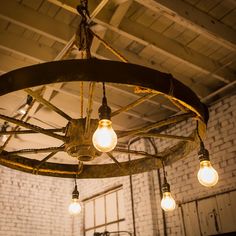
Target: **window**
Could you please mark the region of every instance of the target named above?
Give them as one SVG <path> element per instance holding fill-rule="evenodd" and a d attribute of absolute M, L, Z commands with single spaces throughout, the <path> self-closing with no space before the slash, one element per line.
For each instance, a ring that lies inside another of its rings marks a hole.
<path fill-rule="evenodd" d="M 94 232 L 99 232 L 110 231 L 108 232 L 121 231 L 126 230 L 125 220 L 124 207 L 123 190 L 121 187 L 114 189 L 84 201 L 85 212 L 84 217 L 84 236 L 93 236 Z"/>

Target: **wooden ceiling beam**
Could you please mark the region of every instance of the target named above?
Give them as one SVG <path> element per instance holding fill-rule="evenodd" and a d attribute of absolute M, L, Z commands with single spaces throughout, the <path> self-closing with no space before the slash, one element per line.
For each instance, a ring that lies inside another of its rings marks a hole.
<path fill-rule="evenodd" d="M 121 48 L 121 46 L 116 45 L 116 49 L 126 58 L 131 62 L 135 64 L 141 65 L 157 70 L 164 72 L 167 69 L 160 66 L 162 65 L 157 64 L 153 64 L 149 61 L 146 59 L 139 56 L 138 55 L 128 51 Z M 199 83 L 194 83 L 190 78 L 176 72 L 175 72 L 171 74 L 177 79 L 185 84 L 189 87 L 201 98 L 207 96 L 211 91 L 207 87 L 202 85 Z M 108 58 L 110 57 L 110 53 L 105 49 L 100 48 L 97 52 L 97 55 L 99 55 L 104 58 Z M 161 104 L 162 107 L 170 110 L 177 111 L 175 107 L 168 106 L 163 104 Z M 156 101 L 152 100 L 149 102 L 156 103 L 154 102 Z M 139 95 L 133 94 L 134 96 L 138 96 Z"/>
<path fill-rule="evenodd" d="M 32 61 L 31 64 L 29 60 L 27 61 L 17 59 L 9 55 L 1 54 L 0 55 L 0 71 L 1 71 L 5 73 L 9 71 L 17 69 L 23 67 L 35 64 L 38 61 Z"/>
<path fill-rule="evenodd" d="M 66 44 L 74 33 L 74 29 L 63 23 L 55 21 L 54 19 L 44 14 L 38 12 L 23 5 L 13 1 L 7 1 L 1 5 L 0 12 L 0 18 L 30 30 L 54 40 L 64 44 Z"/>
<path fill-rule="evenodd" d="M 157 52 L 172 58 L 178 61 L 183 62 L 188 66 L 200 72 L 204 73 L 209 76 L 209 74 L 213 77 L 225 83 L 230 83 L 234 79 L 235 75 L 227 67 L 223 68 L 221 64 L 201 54 L 170 39 L 159 33 L 153 31 L 136 22 L 131 22 L 130 20 L 123 18 L 119 28 L 110 24 L 110 22 L 106 22 L 105 18 L 106 19 L 112 18 L 113 13 L 108 12 L 104 12 L 103 19 L 96 17 L 93 21 L 112 31 L 137 42 L 145 46 L 151 47 Z M 51 0 L 61 4 L 59 5 L 70 11 L 75 12 L 72 10 L 74 6 L 71 1 L 65 0 Z M 147 2 L 156 2 L 151 0 Z M 109 17 L 105 16 L 110 13 Z M 154 6 L 152 10 L 156 9 Z"/>
<path fill-rule="evenodd" d="M 137 2 L 153 11 L 160 13 L 168 18 L 173 21 L 181 25 L 190 29 L 195 32 L 224 47 L 233 51 L 236 51 L 236 41 L 235 32 L 233 29 L 217 20 L 208 14 L 193 6 L 185 1 L 179 0 L 169 1 L 171 0 L 134 0 Z"/>
<path fill-rule="evenodd" d="M 36 62 L 40 63 L 53 60 L 53 58 L 55 58 L 57 54 L 55 50 L 54 50 L 50 47 L 41 45 L 37 42 L 32 41 L 11 33 L 3 32 L 5 33 L 0 34 L 0 48 L 20 55 L 24 57 L 28 58 Z"/>
<path fill-rule="evenodd" d="M 182 62 L 193 69 L 194 69 L 207 75 L 211 74 L 215 78 L 226 83 L 230 83 L 234 79 L 235 75 L 227 68 L 219 69 L 222 65 L 215 61 L 193 50 L 178 43 L 171 39 L 166 37 L 159 33 L 147 28 L 144 26 L 136 22 L 132 22 L 127 19 L 123 19 L 120 28 L 115 27 L 107 23 L 100 19 L 95 18 L 94 21 L 121 35 L 137 42 L 147 47 L 150 47 L 158 53 L 165 55 L 177 61 Z"/>

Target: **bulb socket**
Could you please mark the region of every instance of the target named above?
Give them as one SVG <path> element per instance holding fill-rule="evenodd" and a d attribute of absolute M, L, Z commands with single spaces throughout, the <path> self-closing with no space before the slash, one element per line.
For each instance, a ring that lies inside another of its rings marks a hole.
<path fill-rule="evenodd" d="M 162 193 L 169 192 L 170 192 L 170 186 L 168 182 L 164 181 L 163 185 L 162 186 Z"/>
<path fill-rule="evenodd" d="M 107 101 L 106 97 L 103 97 L 102 104 L 99 109 L 98 111 L 99 115 L 99 119 L 101 120 L 104 119 L 110 120 L 111 118 L 111 108 L 107 105 Z"/>
<path fill-rule="evenodd" d="M 72 199 L 79 199 L 79 192 L 77 188 L 77 185 L 75 185 L 75 187 L 72 193 Z"/>
<path fill-rule="evenodd" d="M 198 157 L 201 163 L 201 161 L 207 161 L 211 160 L 209 158 L 209 154 L 208 150 L 204 147 L 204 144 L 201 140 L 200 145 L 200 149 L 198 153 Z"/>

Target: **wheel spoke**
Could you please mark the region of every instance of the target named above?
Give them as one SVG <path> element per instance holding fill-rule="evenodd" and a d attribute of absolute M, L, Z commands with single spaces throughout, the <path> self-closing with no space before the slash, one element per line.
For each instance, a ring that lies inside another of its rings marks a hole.
<path fill-rule="evenodd" d="M 54 151 L 52 152 L 40 161 L 35 168 L 36 168 L 37 172 L 41 166 L 48 160 L 53 157 L 53 156 L 59 152 L 58 150 L 56 151 Z M 64 144 L 59 147 L 61 147 L 65 148 L 64 147 Z"/>
<path fill-rule="evenodd" d="M 42 153 L 55 152 L 64 151 L 64 146 L 59 146 L 61 147 L 52 147 L 37 149 L 23 149 L 15 151 L 9 152 L 8 152 L 10 155 L 15 154 L 13 155 L 18 154 L 35 154 Z"/>
<path fill-rule="evenodd" d="M 179 136 L 176 135 L 162 134 L 154 132 L 149 132 L 147 133 L 139 133 L 133 136 L 144 137 L 162 138 L 175 139 L 187 141 L 194 141 L 194 138 L 193 137 Z"/>
<path fill-rule="evenodd" d="M 107 153 L 106 153 L 114 162 L 115 163 L 116 163 L 119 168 L 122 168 L 121 165 L 113 155 L 109 152 Z"/>
<path fill-rule="evenodd" d="M 67 138 L 61 135 L 56 134 L 52 132 L 47 131 L 47 130 L 42 128 L 35 125 L 30 124 L 26 122 L 13 118 L 0 114 L 0 119 L 2 119 L 6 121 L 10 122 L 23 127 L 28 129 L 35 130 L 33 131 L 38 132 L 52 137 L 60 140 L 65 141 L 66 139 Z"/>
<path fill-rule="evenodd" d="M 90 126 L 90 122 L 92 110 L 93 102 L 93 95 L 95 86 L 95 82 L 91 82 L 89 85 L 89 94 L 88 103 L 86 118 L 85 133 L 86 134 L 90 133 L 89 132 Z"/>
<path fill-rule="evenodd" d="M 6 135 L 21 134 L 25 134 L 40 133 L 33 130 L 12 130 L 10 131 L 0 131 L 0 135 Z M 65 130 L 65 128 L 61 128 L 57 129 L 45 129 L 46 131 L 55 133 L 56 132 L 64 132 Z"/>
<path fill-rule="evenodd" d="M 145 96 L 141 97 L 135 101 L 115 111 L 111 113 L 111 117 L 114 116 L 115 116 L 121 113 L 122 112 L 128 111 L 129 110 L 142 103 L 148 99 L 149 99 L 157 95 L 158 94 L 146 94 L 148 95 L 143 95 Z"/>
<path fill-rule="evenodd" d="M 141 151 L 131 150 L 119 148 L 117 148 L 113 150 L 113 152 L 124 153 L 136 155 L 149 157 L 160 158 L 160 156 L 155 155 L 147 153 L 148 152 Z"/>
<path fill-rule="evenodd" d="M 54 111 L 69 121 L 72 119 L 71 117 L 58 108 L 48 101 L 43 98 L 43 97 L 39 95 L 35 92 L 30 89 L 25 89 L 26 92 L 33 97 L 40 103 L 46 106 L 50 109 Z"/>
<path fill-rule="evenodd" d="M 139 128 L 127 131 L 119 132 L 118 134 L 118 138 L 121 138 L 133 135 L 136 135 L 140 133 L 147 132 L 153 129 L 168 125 L 182 121 L 192 117 L 196 116 L 195 114 L 191 112 L 192 113 L 187 113 L 170 117 L 170 118 L 153 123 L 149 125 L 144 126 Z"/>
<path fill-rule="evenodd" d="M 176 106 L 180 111 L 187 112 L 190 110 L 188 109 L 184 106 L 178 101 L 174 99 L 169 96 L 165 96 L 172 102 L 172 104 Z"/>

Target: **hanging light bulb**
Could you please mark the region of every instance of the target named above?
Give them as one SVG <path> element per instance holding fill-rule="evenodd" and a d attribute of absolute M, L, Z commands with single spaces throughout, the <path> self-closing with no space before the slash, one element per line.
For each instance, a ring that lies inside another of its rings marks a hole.
<path fill-rule="evenodd" d="M 73 192 L 72 193 L 72 200 L 68 208 L 69 213 L 72 215 L 78 215 L 81 211 L 82 208 L 80 203 L 79 200 L 79 193 L 77 189 L 77 185 L 75 183 L 75 187 Z"/>
<path fill-rule="evenodd" d="M 209 153 L 207 149 L 206 150 L 202 141 L 200 141 L 200 150 L 198 154 L 199 156 L 200 164 L 200 168 L 197 175 L 199 181 L 203 186 L 210 187 L 215 186 L 213 185 L 217 184 L 219 178 L 218 175 L 217 171 L 212 167 L 209 157 Z"/>
<path fill-rule="evenodd" d="M 104 95 L 103 96 L 102 105 L 99 109 L 99 116 L 100 120 L 99 121 L 98 127 L 94 133 L 92 138 L 93 144 L 96 149 L 101 152 L 108 152 L 114 149 L 117 143 L 117 136 L 115 132 L 112 127 L 112 123 L 110 119 L 111 117 L 111 110 L 109 106 L 107 104 L 107 100 L 105 94 L 105 88 L 103 84 L 103 91 Z"/>
<path fill-rule="evenodd" d="M 198 137 L 200 141 L 200 149 L 198 153 L 198 157 L 200 161 L 200 168 L 197 175 L 199 181 L 203 186 L 210 187 L 215 186 L 213 185 L 217 184 L 219 178 L 218 175 L 217 171 L 213 168 L 210 162 L 208 149 L 206 149 L 199 133 L 198 126 L 198 119 L 197 121 L 197 125 L 196 129 Z"/>
<path fill-rule="evenodd" d="M 175 209 L 176 205 L 175 201 L 171 194 L 170 190 L 170 186 L 167 182 L 166 177 L 164 177 L 164 184 L 162 186 L 162 192 L 163 196 L 161 202 L 161 206 L 164 211 L 173 211 Z"/>
<path fill-rule="evenodd" d="M 108 152 L 114 149 L 117 143 L 117 136 L 112 127 L 112 123 L 110 120 L 106 119 L 103 119 L 99 121 L 98 127 L 94 133 L 93 136 L 93 144 L 98 151 L 104 152 Z"/>
<path fill-rule="evenodd" d="M 26 113 L 26 112 L 31 104 L 33 100 L 33 98 L 29 95 L 28 94 L 26 104 L 22 105 L 18 110 L 18 113 L 22 115 L 25 115 Z"/>

